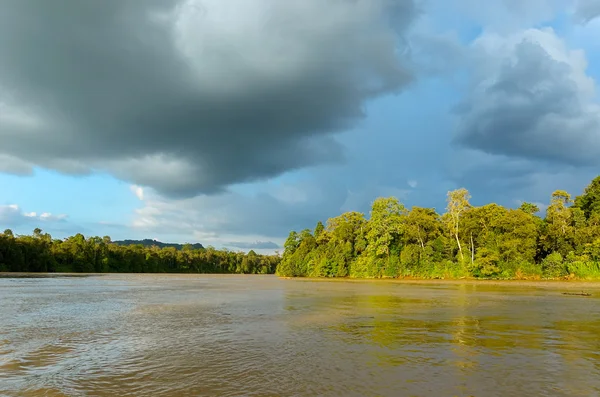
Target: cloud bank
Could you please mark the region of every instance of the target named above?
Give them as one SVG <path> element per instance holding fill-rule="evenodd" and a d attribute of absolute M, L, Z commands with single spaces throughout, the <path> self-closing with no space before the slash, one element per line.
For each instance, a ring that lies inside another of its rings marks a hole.
<path fill-rule="evenodd" d="M 477 63 L 477 68 L 472 75 L 472 88 L 458 109 L 460 123 L 455 135 L 455 141 L 468 148 L 477 149 L 490 154 L 578 166 L 600 165 L 600 105 L 596 100 L 595 81 L 586 74 L 587 63 L 583 51 L 569 49 L 551 28 L 539 29 L 530 29 L 518 34 L 503 36 L 493 34 L 483 35 L 473 45 L 474 58 Z"/>
<path fill-rule="evenodd" d="M 181 197 L 218 192 L 232 184 L 269 178 L 293 169 L 343 160 L 343 149 L 331 135 L 346 129 L 364 116 L 363 105 L 368 99 L 399 91 L 413 79 L 404 52 L 404 36 L 418 12 L 412 0 L 359 0 L 349 1 L 297 0 L 148 0 L 66 1 L 64 8 L 43 0 L 5 0 L 0 15 L 0 142 L 0 169 L 25 174 L 35 165 L 72 174 L 84 174 L 99 169 L 141 186 L 149 186 L 166 195 Z"/>

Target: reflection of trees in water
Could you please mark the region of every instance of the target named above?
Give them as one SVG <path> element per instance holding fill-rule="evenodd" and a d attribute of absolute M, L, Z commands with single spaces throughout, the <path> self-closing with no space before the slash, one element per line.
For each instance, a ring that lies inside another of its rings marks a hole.
<path fill-rule="evenodd" d="M 563 381 L 573 395 L 593 395 L 585 381 L 591 373 L 600 376 L 600 319 L 594 316 L 584 319 L 563 319 L 553 322 L 552 327 L 553 331 L 553 338 L 547 344 L 549 350 L 551 349 L 556 361 L 557 372 L 561 372 Z"/>
<path fill-rule="evenodd" d="M 449 287 L 415 288 L 402 286 L 385 288 L 378 284 L 380 290 L 359 285 L 349 291 L 332 289 L 317 296 L 313 291 L 302 298 L 290 296 L 289 307 L 295 309 L 289 312 L 299 320 L 295 325 L 308 330 L 334 353 L 346 350 L 359 367 L 367 366 L 378 379 L 394 379 L 399 382 L 417 382 L 412 387 L 427 389 L 429 381 L 453 389 L 456 395 L 489 395 L 501 389 L 518 391 L 535 390 L 535 394 L 560 395 L 594 395 L 589 376 L 600 378 L 600 318 L 593 306 L 565 306 L 564 298 L 536 290 L 509 290 L 489 285 L 464 284 Z"/>
<path fill-rule="evenodd" d="M 478 317 L 471 317 L 469 307 L 473 298 L 473 291 L 465 285 L 458 285 L 458 293 L 452 303 L 456 311 L 455 316 L 451 323 L 451 327 L 450 332 L 452 336 L 450 340 L 453 345 L 452 350 L 455 356 L 453 360 L 453 365 L 459 368 L 463 373 L 469 369 L 477 366 L 477 362 L 474 358 L 478 353 L 474 342 L 480 337 L 481 330 Z"/>
<path fill-rule="evenodd" d="M 374 365 L 381 367 L 420 365 L 453 367 L 459 371 L 459 376 L 469 376 L 494 367 L 500 370 L 510 362 L 521 362 L 524 373 L 551 372 L 550 366 L 564 368 L 568 374 L 586 368 L 586 372 L 600 373 L 600 361 L 597 353 L 600 349 L 600 321 L 595 316 L 585 320 L 576 314 L 577 321 L 566 319 L 554 321 L 560 314 L 547 308 L 555 303 L 540 297 L 512 295 L 491 286 L 466 284 L 441 292 L 429 289 L 418 291 L 407 289 L 404 297 L 402 291 L 360 289 L 347 293 L 319 296 L 308 294 L 302 299 L 290 297 L 288 308 L 294 312 L 299 327 L 317 327 L 331 343 L 352 346 L 371 358 Z"/>
<path fill-rule="evenodd" d="M 459 285 L 456 290 L 446 296 L 427 299 L 405 298 L 395 295 L 354 296 L 352 300 L 352 310 L 346 310 L 343 319 L 330 327 L 336 333 L 332 334 L 346 343 L 369 344 L 388 350 L 399 349 L 407 352 L 418 351 L 426 353 L 437 350 L 452 353 L 444 358 L 464 369 L 478 365 L 475 358 L 484 353 L 499 356 L 515 349 L 527 349 L 540 350 L 544 348 L 544 336 L 538 327 L 542 322 L 542 314 L 535 310 L 528 310 L 526 319 L 521 320 L 518 315 L 519 307 L 510 307 L 511 303 L 502 301 L 497 304 L 493 302 L 494 297 L 479 297 L 473 285 Z M 408 360 L 411 357 L 400 357 L 393 355 L 393 362 Z M 444 353 L 437 356 L 444 357 Z"/>

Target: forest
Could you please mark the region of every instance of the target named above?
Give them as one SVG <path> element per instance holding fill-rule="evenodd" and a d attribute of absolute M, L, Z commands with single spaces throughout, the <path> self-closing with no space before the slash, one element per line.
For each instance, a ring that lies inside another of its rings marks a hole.
<path fill-rule="evenodd" d="M 81 233 L 63 240 L 55 239 L 38 228 L 34 230 L 32 235 L 15 236 L 11 230 L 5 230 L 0 236 L 0 272 L 63 272 L 86 273 L 231 273 L 254 274 L 270 274 L 274 272 L 280 259 L 278 255 L 260 255 L 251 250 L 247 253 L 218 250 L 211 247 L 197 249 L 188 244 L 180 250 L 173 247 L 146 246 L 141 244 L 129 245 L 120 245 L 111 241 L 110 237 L 90 237 L 86 239 Z"/>
<path fill-rule="evenodd" d="M 431 208 L 413 207 L 409 210 L 396 197 L 378 198 L 372 203 L 369 220 L 361 212 L 348 212 L 328 220 L 325 225 L 319 221 L 313 230 L 292 231 L 285 242 L 283 256 L 276 272 L 279 276 L 296 277 L 409 278 L 454 278 L 537 279 L 600 279 L 600 175 L 586 187 L 582 195 L 574 198 L 566 191 L 558 190 L 551 195 L 549 204 L 543 217 L 537 215 L 540 211 L 537 205 L 525 202 L 517 209 L 507 208 L 493 203 L 481 206 L 472 206 L 470 193 L 463 188 L 448 192 L 446 212 L 441 215 Z"/>

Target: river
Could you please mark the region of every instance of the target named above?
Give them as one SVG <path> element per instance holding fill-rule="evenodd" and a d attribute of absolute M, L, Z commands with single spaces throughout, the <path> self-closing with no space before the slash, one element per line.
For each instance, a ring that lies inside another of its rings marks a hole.
<path fill-rule="evenodd" d="M 0 396 L 445 396 L 600 396 L 600 286 L 585 286 L 592 296 L 563 295 L 563 291 L 581 291 L 575 283 L 529 285 L 494 283 L 437 283 L 335 282 L 279 279 L 274 276 L 108 275 L 78 278 L 0 278 Z"/>

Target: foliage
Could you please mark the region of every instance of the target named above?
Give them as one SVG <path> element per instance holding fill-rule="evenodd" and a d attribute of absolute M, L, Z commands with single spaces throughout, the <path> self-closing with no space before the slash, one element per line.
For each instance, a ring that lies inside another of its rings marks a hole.
<path fill-rule="evenodd" d="M 567 269 L 562 256 L 559 252 L 553 252 L 546 257 L 542 262 L 542 266 L 543 272 L 547 275 L 551 277 L 558 277 L 566 275 Z"/>
<path fill-rule="evenodd" d="M 577 197 L 575 201 L 575 205 L 583 211 L 586 218 L 590 218 L 595 214 L 600 214 L 600 176 L 597 176 L 586 188 L 581 196 Z"/>
<path fill-rule="evenodd" d="M 49 234 L 45 234 L 39 229 L 35 229 L 32 236 L 15 236 L 11 230 L 7 230 L 0 234 L 0 271 L 19 272 L 78 272 L 101 273 L 111 272 L 118 273 L 256 273 L 265 274 L 274 272 L 279 261 L 279 256 L 258 255 L 253 250 L 247 254 L 211 248 L 194 249 L 190 246 L 186 246 L 181 250 L 171 247 L 159 248 L 158 246 L 130 245 L 124 246 L 113 243 L 109 237 L 91 237 L 86 239 L 81 233 L 63 240 L 53 240 Z"/>
<path fill-rule="evenodd" d="M 525 202 L 517 209 L 509 209 L 493 203 L 477 207 L 470 204 L 470 193 L 463 188 L 448 192 L 446 213 L 438 214 L 434 209 L 417 207 L 407 210 L 399 200 L 393 197 L 379 198 L 373 202 L 369 219 L 359 212 L 349 212 L 328 220 L 325 228 L 320 221 L 312 234 L 309 230 L 290 233 L 277 273 L 286 276 L 377 278 L 398 277 L 429 278 L 460 278 L 464 277 L 532 279 L 574 277 L 584 279 L 600 278 L 600 176 L 585 189 L 584 194 L 573 200 L 568 192 L 558 190 L 553 193 L 544 218 L 535 215 L 541 211 L 537 205 Z"/>

